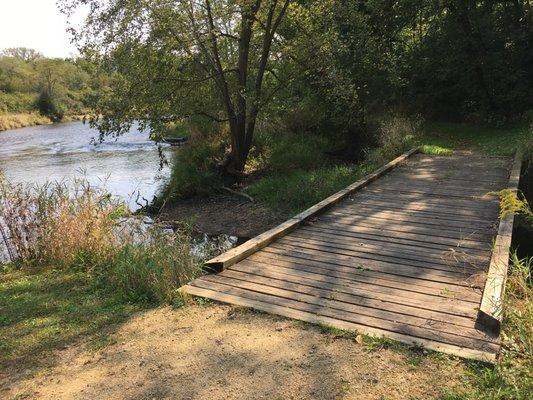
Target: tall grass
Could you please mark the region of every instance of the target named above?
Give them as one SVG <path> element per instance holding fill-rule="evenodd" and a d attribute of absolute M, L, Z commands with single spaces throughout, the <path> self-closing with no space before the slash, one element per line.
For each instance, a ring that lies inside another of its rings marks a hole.
<path fill-rule="evenodd" d="M 2 131 L 36 125 L 41 125 L 50 124 L 52 121 L 47 117 L 41 115 L 37 113 L 17 113 L 15 114 L 0 114 L 0 131 Z"/>
<path fill-rule="evenodd" d="M 0 183 L 0 213 L 3 217 L 3 225 L 19 259 L 16 263 L 20 268 L 40 271 L 45 270 L 72 270 L 83 271 L 104 284 L 113 287 L 125 300 L 155 303 L 172 302 L 179 297 L 177 289 L 200 273 L 200 259 L 192 253 L 189 230 L 185 229 L 174 232 L 165 231 L 156 224 L 148 227 L 138 218 L 130 215 L 125 205 L 104 190 L 93 187 L 83 179 L 58 183 L 51 183 L 41 186 L 31 186 L 11 183 L 1 178 Z"/>

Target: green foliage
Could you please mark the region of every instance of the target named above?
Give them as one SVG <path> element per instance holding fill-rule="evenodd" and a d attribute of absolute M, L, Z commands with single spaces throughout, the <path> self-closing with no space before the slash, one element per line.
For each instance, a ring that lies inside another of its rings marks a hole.
<path fill-rule="evenodd" d="M 209 194 L 220 182 L 215 169 L 216 160 L 220 156 L 224 143 L 218 134 L 209 135 L 205 137 L 196 133 L 189 142 L 177 152 L 173 161 L 170 180 L 160 197 L 162 202 L 173 201 L 177 199 L 189 197 L 196 195 L 202 195 Z M 162 204 L 156 204 L 157 207 Z"/>
<path fill-rule="evenodd" d="M 300 169 L 277 175 L 267 176 L 249 185 L 245 190 L 251 196 L 277 210 L 292 214 L 302 211 L 330 195 L 352 183 L 359 178 L 367 174 L 372 168 L 368 165 L 351 166 L 347 165 L 336 165 L 307 171 Z"/>
<path fill-rule="evenodd" d="M 320 167 L 327 163 L 327 159 L 325 153 L 329 146 L 328 140 L 324 136 L 310 135 L 289 135 L 285 137 L 274 137 L 270 139 L 271 145 L 263 148 L 263 167 L 265 171 L 286 172 L 296 169 L 301 169 L 308 170 Z"/>
<path fill-rule="evenodd" d="M 27 93 L 23 93 L 19 92 L 11 93 L 0 91 L 0 114 L 5 113 L 15 113 L 30 112 L 34 110 L 35 98 L 35 94 Z"/>
<path fill-rule="evenodd" d="M 498 193 L 500 200 L 500 217 L 502 218 L 509 215 L 515 215 L 521 218 L 524 218 L 525 222 L 531 226 L 533 226 L 533 213 L 527 200 L 521 194 L 520 198 L 513 190 L 506 189 L 499 192 Z"/>
<path fill-rule="evenodd" d="M 533 259 L 520 259 L 513 253 L 507 282 L 506 295 L 504 306 L 504 320 L 502 326 L 502 354 L 496 365 L 492 366 L 479 363 L 468 363 L 469 369 L 468 380 L 473 385 L 473 389 L 465 393 L 446 393 L 441 399 L 486 400 L 524 400 L 529 399 L 533 390 L 533 377 L 531 373 L 533 366 L 533 332 L 531 328 L 533 324 L 533 285 L 531 271 L 533 264 Z"/>
<path fill-rule="evenodd" d="M 61 121 L 63 119 L 65 111 L 63 106 L 58 104 L 57 100 L 54 95 L 43 89 L 39 95 L 36 101 L 36 106 L 40 113 L 51 118 L 55 122 Z"/>
<path fill-rule="evenodd" d="M 181 286 L 195 278 L 201 270 L 201 262 L 191 255 L 190 243 L 186 240 L 180 240 L 157 233 L 150 244 L 130 244 L 122 248 L 114 258 L 108 270 L 104 271 L 105 279 L 109 280 L 110 284 L 117 290 L 117 294 L 127 301 L 137 303 L 159 304 L 164 303 L 170 304 L 175 303 L 181 296 L 178 290 Z"/>
<path fill-rule="evenodd" d="M 83 60 L 57 59 L 48 59 L 36 54 L 30 49 L 19 48 L 4 52 L 0 59 L 0 113 L 10 114 L 38 112 L 55 120 L 61 120 L 65 114 L 77 114 L 86 113 L 93 105 L 92 101 L 96 91 L 104 89 L 105 79 L 91 71 L 92 66 Z"/>

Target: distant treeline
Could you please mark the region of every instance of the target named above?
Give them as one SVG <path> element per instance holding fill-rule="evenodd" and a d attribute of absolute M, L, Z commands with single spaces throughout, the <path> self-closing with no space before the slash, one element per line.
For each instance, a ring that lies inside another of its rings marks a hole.
<path fill-rule="evenodd" d="M 56 59 L 46 58 L 34 50 L 25 48 L 13 48 L 0 51 L 0 114 L 11 114 L 38 113 L 49 118 L 53 121 L 59 121 L 68 115 L 84 114 L 91 109 L 91 102 L 98 90 L 106 85 L 105 77 L 101 77 L 91 72 L 91 65 L 82 59 Z"/>

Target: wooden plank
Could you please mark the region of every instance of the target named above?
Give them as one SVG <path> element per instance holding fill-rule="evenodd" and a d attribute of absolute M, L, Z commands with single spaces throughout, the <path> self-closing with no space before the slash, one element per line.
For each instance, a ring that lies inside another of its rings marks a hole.
<path fill-rule="evenodd" d="M 322 286 L 320 281 L 310 279 L 302 278 L 288 274 L 280 273 L 274 270 L 265 271 L 257 268 L 247 268 L 239 263 L 230 267 L 218 275 L 212 276 L 217 280 L 221 277 L 233 277 L 233 278 L 261 284 L 267 287 L 272 287 L 294 291 L 298 293 L 304 293 L 345 302 L 350 304 L 365 305 L 372 308 L 428 319 L 455 325 L 454 330 L 458 327 L 473 328 L 475 319 L 474 317 L 457 315 L 438 310 L 434 310 L 429 307 L 421 308 L 414 302 L 407 304 L 401 301 L 397 301 L 398 297 L 391 295 L 387 297 L 373 296 L 366 291 L 358 292 L 353 292 L 335 289 L 329 289 Z M 484 332 L 482 336 L 487 336 Z"/>
<path fill-rule="evenodd" d="M 452 173 L 448 173 L 444 170 L 437 173 L 429 173 L 421 171 L 417 172 L 411 170 L 406 167 L 397 170 L 394 174 L 395 178 L 404 181 L 408 180 L 416 182 L 439 183 L 453 182 L 457 187 L 473 187 L 486 188 L 489 190 L 500 187 L 506 183 L 505 175 L 503 174 L 497 178 L 485 180 L 483 175 L 471 175 L 467 177 Z"/>
<path fill-rule="evenodd" d="M 472 283 L 468 281 L 472 275 L 457 271 L 428 270 L 407 265 L 362 258 L 318 251 L 307 249 L 302 250 L 294 246 L 277 244 L 274 246 L 269 246 L 261 251 L 261 255 L 270 258 L 282 259 L 289 258 L 295 262 L 303 262 L 309 265 L 317 265 L 317 263 L 329 264 L 336 267 L 344 267 L 357 270 L 368 270 L 377 273 L 390 275 L 391 279 L 398 277 L 402 277 L 428 281 L 457 286 L 472 287 Z"/>
<path fill-rule="evenodd" d="M 486 242 L 490 241 L 493 235 L 491 231 L 464 230 L 460 229 L 451 230 L 449 229 L 439 229 L 435 227 L 430 227 L 408 221 L 408 220 L 395 222 L 379 220 L 372 220 L 363 218 L 359 218 L 351 216 L 338 216 L 325 214 L 319 217 L 318 221 L 349 226 L 365 226 L 379 228 L 386 230 L 426 235 L 448 238 L 459 240 L 470 239 Z"/>
<path fill-rule="evenodd" d="M 307 282 L 310 286 L 314 280 L 315 285 L 325 289 L 334 290 L 338 292 L 391 302 L 398 304 L 410 305 L 422 309 L 431 310 L 447 314 L 476 319 L 477 313 L 478 303 L 469 302 L 458 300 L 452 297 L 447 298 L 436 296 L 427 295 L 399 289 L 392 290 L 389 288 L 361 283 L 347 281 L 337 278 L 306 271 L 270 265 L 268 269 L 256 262 L 243 260 L 242 263 L 234 264 L 231 269 L 263 276 L 272 277 L 276 273 L 278 277 L 283 275 L 283 280 L 292 280 L 297 283 Z"/>
<path fill-rule="evenodd" d="M 418 147 L 405 153 L 364 178 L 352 184 L 285 222 L 274 228 L 226 252 L 221 255 L 206 262 L 206 266 L 215 269 L 223 269 L 245 258 L 249 255 L 266 246 L 275 240 L 283 236 L 297 228 L 300 224 L 308 219 L 321 213 L 356 191 L 361 189 L 385 174 L 394 168 L 412 155 L 418 152 Z"/>
<path fill-rule="evenodd" d="M 391 230 L 386 227 L 375 227 L 372 225 L 366 225 L 360 224 L 356 225 L 338 224 L 319 220 L 303 226 L 319 229 L 332 230 L 340 234 L 356 236 L 362 234 L 370 235 L 373 237 L 382 237 L 385 241 L 389 238 L 395 238 L 408 240 L 413 242 L 422 246 L 427 245 L 430 247 L 433 245 L 438 245 L 447 248 L 453 248 L 457 247 L 462 248 L 477 250 L 485 252 L 490 251 L 491 247 L 488 241 L 484 242 L 467 238 L 453 238 L 437 236 L 433 236 L 428 234 L 422 234 Z"/>
<path fill-rule="evenodd" d="M 438 182 L 432 181 L 428 181 L 424 182 L 408 180 L 404 181 L 395 176 L 391 176 L 380 181 L 376 188 L 385 187 L 399 189 L 407 191 L 412 190 L 428 190 L 435 194 L 440 194 L 444 196 L 459 196 L 463 197 L 478 196 L 483 196 L 494 191 L 499 186 L 493 185 L 484 185 L 484 186 L 472 184 L 473 185 L 455 185 L 448 181 L 442 181 Z"/>
<path fill-rule="evenodd" d="M 403 244 L 386 243 L 370 240 L 358 240 L 340 235 L 322 232 L 315 232 L 301 229 L 294 233 L 289 237 L 301 239 L 315 243 L 326 242 L 326 246 L 346 250 L 360 252 L 373 252 L 388 256 L 428 263 L 429 267 L 433 268 L 434 264 L 443 265 L 447 270 L 450 266 L 457 267 L 463 267 L 467 269 L 479 270 L 479 266 L 488 265 L 489 257 L 481 256 L 454 249 L 442 251 L 424 248 L 418 248 Z"/>
<path fill-rule="evenodd" d="M 488 202 L 497 202 L 497 199 L 494 199 L 492 195 L 488 194 L 481 194 L 477 195 L 475 194 L 469 195 L 467 194 L 463 195 L 458 193 L 454 194 L 445 190 L 416 188 L 411 189 L 409 188 L 403 188 L 390 185 L 391 186 L 376 188 L 373 190 L 379 190 L 384 192 L 406 194 L 416 194 L 425 196 L 436 197 L 443 197 L 448 199 L 467 200 L 474 201 L 478 201 L 482 200 Z"/>
<path fill-rule="evenodd" d="M 331 242 L 326 243 L 319 240 L 306 239 L 293 237 L 285 237 L 279 240 L 279 244 L 289 244 L 296 247 L 304 249 L 311 249 L 319 251 L 349 256 L 353 256 L 401 264 L 406 264 L 420 268 L 420 271 L 458 271 L 472 274 L 485 269 L 487 265 L 470 265 L 465 262 L 454 262 L 454 259 L 448 264 L 438 262 L 434 260 L 426 259 L 402 253 L 397 253 L 380 249 L 378 253 L 370 249 L 364 247 L 349 249 Z"/>
<path fill-rule="evenodd" d="M 414 266 L 407 262 L 403 263 L 392 261 L 369 258 L 365 258 L 366 254 L 362 254 L 357 256 L 351 256 L 308 248 L 301 248 L 296 246 L 279 243 L 276 243 L 264 249 L 265 252 L 279 254 L 309 260 L 319 260 L 330 263 L 354 268 L 369 269 L 373 271 L 390 274 L 416 278 L 446 283 L 452 283 L 457 285 L 470 286 L 469 279 L 472 275 L 463 271 L 451 270 L 436 270 L 420 268 Z"/>
<path fill-rule="evenodd" d="M 493 253 L 490 262 L 478 316 L 478 320 L 486 329 L 499 334 L 503 315 L 502 311 L 508 267 L 514 220 L 514 215 L 508 215 L 500 219 L 498 231 L 494 244 Z M 515 156 L 508 183 L 508 189 L 517 194 L 521 170 L 522 154 L 518 150 Z"/>
<path fill-rule="evenodd" d="M 222 283 L 202 279 L 198 279 L 192 284 L 195 286 L 219 291 L 239 296 L 246 297 L 296 309 L 313 312 L 375 328 L 385 329 L 389 331 L 446 343 L 463 346 L 480 350 L 488 350 L 497 351 L 498 347 L 497 344 L 475 338 L 449 334 L 426 327 L 422 328 L 398 321 L 391 321 L 366 315 L 358 314 L 339 309 L 335 309 L 321 305 L 316 301 L 310 304 L 286 297 L 280 297 L 261 293 L 232 286 Z M 310 299 L 315 297 L 309 296 Z"/>
<path fill-rule="evenodd" d="M 383 329 L 370 327 L 341 320 L 323 315 L 317 315 L 316 313 L 292 309 L 288 307 L 274 305 L 269 303 L 227 294 L 212 290 L 195 287 L 190 285 L 186 285 L 181 289 L 187 293 L 193 295 L 210 298 L 219 301 L 247 307 L 252 307 L 258 310 L 291 318 L 300 320 L 314 324 L 323 324 L 341 329 L 355 331 L 368 335 L 378 337 L 386 337 L 411 345 L 423 346 L 430 349 L 455 355 L 461 357 L 475 359 L 486 362 L 495 362 L 496 358 L 496 351 L 476 350 L 465 347 L 448 344 L 388 331 Z"/>
<path fill-rule="evenodd" d="M 335 231 L 329 232 L 315 230 L 311 227 L 301 228 L 290 237 L 302 237 L 308 239 L 317 239 L 324 238 L 327 242 L 342 245 L 342 249 L 359 249 L 364 248 L 376 251 L 390 251 L 396 255 L 404 255 L 408 257 L 416 257 L 417 260 L 428 260 L 449 266 L 452 261 L 454 266 L 465 264 L 466 268 L 472 264 L 476 265 L 480 263 L 488 263 L 491 254 L 480 254 L 473 252 L 465 251 L 464 249 L 456 248 L 437 249 L 418 246 L 411 243 L 396 243 L 392 241 L 386 242 L 373 239 L 366 239 L 362 238 L 358 239 L 348 236 L 342 235 Z"/>
<path fill-rule="evenodd" d="M 441 218 L 437 215 L 432 216 L 414 212 L 410 212 L 399 210 L 383 210 L 368 208 L 361 206 L 351 206 L 332 210 L 327 214 L 343 216 L 345 215 L 365 218 L 369 218 L 396 221 L 409 221 L 422 224 L 429 227 L 433 225 L 439 227 L 452 230 L 457 228 L 467 230 L 467 229 L 478 230 L 494 230 L 494 222 L 490 221 L 475 221 L 467 219 L 459 220 L 454 220 Z"/>
<path fill-rule="evenodd" d="M 424 215 L 437 215 L 444 218 L 459 220 L 466 219 L 477 221 L 494 220 L 498 211 L 496 206 L 491 210 L 484 209 L 482 212 L 459 208 L 455 206 L 436 206 L 423 201 L 399 201 L 395 196 L 388 199 L 374 196 L 353 196 L 345 201 L 346 207 L 362 207 L 387 210 L 405 210 L 408 212 L 415 212 Z"/>
<path fill-rule="evenodd" d="M 334 277 L 343 278 L 349 280 L 367 282 L 371 282 L 375 280 L 385 287 L 388 282 L 398 288 L 406 287 L 413 291 L 448 297 L 448 292 L 451 292 L 455 298 L 462 300 L 475 301 L 479 302 L 481 297 L 481 290 L 468 286 L 458 284 L 455 282 L 442 282 L 424 279 L 424 278 L 391 274 L 381 271 L 342 265 L 330 263 L 314 259 L 310 260 L 289 255 L 285 255 L 260 251 L 250 256 L 245 260 L 256 261 L 265 264 L 299 269 L 311 272 L 315 272 Z"/>
<path fill-rule="evenodd" d="M 416 209 L 408 204 L 402 205 L 391 204 L 387 205 L 383 204 L 381 205 L 370 202 L 360 202 L 353 201 L 343 203 L 341 207 L 334 208 L 332 211 L 343 213 L 354 213 L 357 215 L 372 213 L 374 215 L 389 215 L 394 216 L 400 214 L 417 217 L 426 220 L 430 220 L 445 224 L 449 222 L 453 226 L 467 227 L 472 226 L 485 226 L 494 227 L 495 213 L 490 217 L 478 217 L 471 215 L 465 215 L 445 213 L 441 212 L 438 208 L 428 209 Z"/>
<path fill-rule="evenodd" d="M 495 197 L 489 194 L 475 195 L 464 195 L 448 193 L 444 191 L 435 190 L 413 189 L 406 189 L 391 187 L 387 186 L 387 187 L 374 188 L 375 191 L 379 191 L 387 193 L 395 193 L 413 195 L 418 195 L 427 196 L 433 198 L 446 198 L 451 200 L 466 201 L 471 201 L 476 202 L 483 201 L 496 203 L 499 200 L 492 198 Z"/>
<path fill-rule="evenodd" d="M 419 329 L 430 330 L 434 334 L 439 335 L 444 340 L 450 342 L 461 341 L 465 339 L 486 342 L 493 344 L 494 338 L 472 327 L 458 326 L 447 321 L 441 314 L 435 313 L 431 314 L 433 318 L 424 316 L 420 309 L 403 307 L 399 305 L 382 303 L 343 294 L 319 288 L 315 288 L 257 276 L 235 271 L 229 269 L 216 276 L 206 276 L 200 280 L 216 284 L 220 284 L 264 294 L 314 305 L 343 311 L 354 315 L 361 322 L 360 318 L 365 317 L 366 322 L 374 323 L 376 327 L 393 326 L 397 324 L 396 330 L 402 329 L 405 325 L 409 325 L 410 329 Z M 198 281 L 193 284 L 198 286 Z"/>
<path fill-rule="evenodd" d="M 308 230 L 316 232 L 322 232 L 353 238 L 354 240 L 363 239 L 386 243 L 397 244 L 403 244 L 417 248 L 439 250 L 442 252 L 451 251 L 464 251 L 470 254 L 474 254 L 489 257 L 491 253 L 489 245 L 485 243 L 481 246 L 472 248 L 465 245 L 458 241 L 454 241 L 450 243 L 443 243 L 437 240 L 430 237 L 419 235 L 412 235 L 420 239 L 407 238 L 405 234 L 401 235 L 390 232 L 388 236 L 378 230 L 372 231 L 374 233 L 369 233 L 364 231 L 356 230 L 335 229 L 335 227 L 325 224 L 312 224 L 308 225 L 303 225 L 300 229 L 305 231 Z"/>
<path fill-rule="evenodd" d="M 454 212 L 457 210 L 468 210 L 468 212 L 484 215 L 496 215 L 500 206 L 496 203 L 487 203 L 482 200 L 456 200 L 448 199 L 444 197 L 438 198 L 435 197 L 431 198 L 420 195 L 403 193 L 387 193 L 381 190 L 374 190 L 371 186 L 367 189 L 355 194 L 351 197 L 355 201 L 364 201 L 368 200 L 381 201 L 386 201 L 391 203 L 406 204 L 416 204 L 420 203 L 428 207 L 436 208 L 445 212 Z"/>
<path fill-rule="evenodd" d="M 440 297 L 448 299 L 453 298 L 457 300 L 479 304 L 481 293 L 467 287 L 450 284 L 446 285 L 441 283 L 433 285 L 426 286 L 416 283 L 423 283 L 427 281 L 419 279 L 400 279 L 392 280 L 393 277 L 382 274 L 373 273 L 363 270 L 356 270 L 355 274 L 353 270 L 349 273 L 341 271 L 338 266 L 333 267 L 318 266 L 312 265 L 301 260 L 297 262 L 285 259 L 264 257 L 258 253 L 255 254 L 235 265 L 231 268 L 236 268 L 243 263 L 250 261 L 263 265 L 265 270 L 271 266 L 275 266 L 292 270 L 296 270 L 308 272 L 326 276 L 338 282 L 357 284 L 365 284 L 376 285 L 382 287 L 387 287 L 394 290 L 398 289 L 422 294 Z"/>

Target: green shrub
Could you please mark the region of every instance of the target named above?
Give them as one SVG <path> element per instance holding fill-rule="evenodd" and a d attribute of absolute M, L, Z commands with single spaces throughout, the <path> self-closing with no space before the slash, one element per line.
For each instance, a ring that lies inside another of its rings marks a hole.
<path fill-rule="evenodd" d="M 44 89 L 39 95 L 36 101 L 36 106 L 40 113 L 51 118 L 55 122 L 61 121 L 65 114 L 65 106 L 59 102 L 59 101 L 54 95 Z"/>
<path fill-rule="evenodd" d="M 327 138 L 314 135 L 298 135 L 296 136 L 288 136 L 280 139 L 272 144 L 272 149 L 266 156 L 265 169 L 278 172 L 302 169 L 309 170 L 323 166 L 327 160 L 324 152 L 328 145 Z"/>
<path fill-rule="evenodd" d="M 20 113 L 29 112 L 33 110 L 33 106 L 35 101 L 35 95 L 27 93 L 7 93 L 0 91 L 0 113 Z"/>

